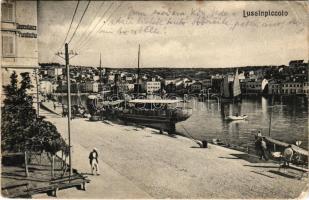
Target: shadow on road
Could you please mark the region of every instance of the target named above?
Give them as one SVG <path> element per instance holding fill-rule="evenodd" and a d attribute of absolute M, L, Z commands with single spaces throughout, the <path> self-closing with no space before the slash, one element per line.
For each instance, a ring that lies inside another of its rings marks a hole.
<path fill-rule="evenodd" d="M 298 177 L 294 176 L 293 176 L 289 174 L 274 170 L 269 170 L 268 172 L 278 175 L 288 178 L 291 178 L 294 179 Z"/>
<path fill-rule="evenodd" d="M 274 177 L 264 174 L 260 172 L 254 171 L 250 171 L 252 172 L 269 178 L 274 178 Z"/>
<path fill-rule="evenodd" d="M 257 168 L 279 168 L 276 166 L 263 166 L 249 165 L 243 165 L 245 166 Z"/>
<path fill-rule="evenodd" d="M 230 159 L 239 159 L 241 158 L 233 157 L 219 157 L 217 158 Z"/>
<path fill-rule="evenodd" d="M 267 163 L 270 161 L 261 160 L 257 157 L 247 154 L 243 153 L 244 154 L 229 154 L 236 157 L 237 157 L 237 158 L 245 160 L 251 163 Z"/>

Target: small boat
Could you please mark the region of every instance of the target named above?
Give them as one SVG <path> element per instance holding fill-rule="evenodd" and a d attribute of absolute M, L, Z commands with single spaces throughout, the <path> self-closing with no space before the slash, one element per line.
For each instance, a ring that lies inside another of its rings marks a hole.
<path fill-rule="evenodd" d="M 234 115 L 229 115 L 231 116 L 227 116 L 226 119 L 227 120 L 233 120 L 231 121 L 238 120 L 243 120 L 247 119 L 248 116 L 246 115 L 238 115 L 240 116 Z"/>

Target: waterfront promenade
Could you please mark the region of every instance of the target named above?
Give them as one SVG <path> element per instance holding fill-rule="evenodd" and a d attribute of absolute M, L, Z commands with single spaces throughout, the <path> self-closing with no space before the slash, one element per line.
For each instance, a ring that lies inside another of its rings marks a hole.
<path fill-rule="evenodd" d="M 73 148 L 73 167 L 84 173 L 90 173 L 88 155 L 93 147 L 97 148 L 100 155 L 99 162 L 101 170 L 101 176 L 89 176 L 91 183 L 86 185 L 87 191 L 81 191 L 74 189 L 63 190 L 58 192 L 58 198 L 246 198 L 296 198 L 305 190 L 307 179 L 299 180 L 292 175 L 298 176 L 296 172 L 286 174 L 278 172 L 278 164 L 270 162 L 262 162 L 241 152 L 213 145 L 206 149 L 198 148 L 198 144 L 187 138 L 179 136 L 174 137 L 158 134 L 157 130 L 137 128 L 133 126 L 127 126 L 105 122 L 91 122 L 86 119 L 73 119 L 71 125 L 71 133 Z M 54 123 L 65 139 L 67 135 L 67 119 L 42 110 L 41 114 L 46 116 L 46 119 Z M 33 198 L 45 198 L 47 195 L 38 195 Z"/>

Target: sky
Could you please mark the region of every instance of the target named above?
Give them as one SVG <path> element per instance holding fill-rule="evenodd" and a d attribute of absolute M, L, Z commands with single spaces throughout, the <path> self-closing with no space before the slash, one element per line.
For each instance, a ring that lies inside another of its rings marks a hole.
<path fill-rule="evenodd" d="M 135 2 L 99 1 L 91 1 L 80 24 L 79 22 L 89 1 L 80 1 L 78 8 L 66 41 L 67 43 L 72 38 L 68 49 L 79 54 L 70 59 L 70 64 L 92 66 L 98 66 L 101 53 L 102 67 L 137 67 L 138 55 L 138 47 L 140 43 L 140 67 L 168 67 L 179 68 L 186 67 L 190 68 L 199 67 L 230 67 L 266 65 L 287 65 L 290 60 L 299 59 L 308 60 L 308 35 L 307 2 L 275 1 L 266 2 L 258 1 L 243 2 L 239 1 L 206 1 L 166 2 L 155 1 L 150 2 L 140 1 Z M 64 51 L 64 40 L 68 31 L 78 1 L 40 1 L 38 12 L 39 52 L 39 62 L 55 62 L 64 63 L 63 59 L 55 55 L 56 52 Z M 284 16 L 243 16 L 248 11 L 281 11 L 288 14 Z"/>

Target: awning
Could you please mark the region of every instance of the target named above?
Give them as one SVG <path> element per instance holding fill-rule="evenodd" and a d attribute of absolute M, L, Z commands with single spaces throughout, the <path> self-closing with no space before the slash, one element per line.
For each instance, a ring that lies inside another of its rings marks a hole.
<path fill-rule="evenodd" d="M 179 100 L 165 99 L 161 100 L 163 99 L 133 99 L 135 100 L 130 100 L 129 103 L 139 103 L 143 104 L 147 103 L 160 104 L 170 104 L 182 102 Z"/>

